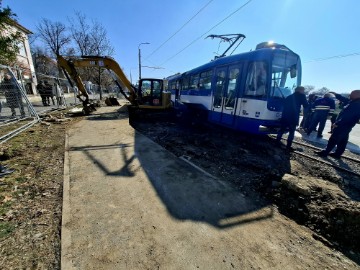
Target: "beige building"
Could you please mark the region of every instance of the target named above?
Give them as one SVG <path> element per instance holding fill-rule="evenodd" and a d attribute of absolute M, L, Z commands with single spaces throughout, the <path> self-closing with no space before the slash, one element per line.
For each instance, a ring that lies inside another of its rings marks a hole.
<path fill-rule="evenodd" d="M 17 62 L 14 68 L 18 68 L 21 72 L 22 77 L 24 81 L 24 86 L 25 84 L 27 94 L 36 94 L 36 90 L 37 80 L 36 75 L 29 44 L 28 35 L 32 34 L 32 32 L 15 21 L 13 19 L 10 24 L 10 31 L 19 31 L 23 36 L 23 41 L 19 45 L 19 53 L 17 57 Z M 21 75 L 17 73 L 18 77 Z"/>

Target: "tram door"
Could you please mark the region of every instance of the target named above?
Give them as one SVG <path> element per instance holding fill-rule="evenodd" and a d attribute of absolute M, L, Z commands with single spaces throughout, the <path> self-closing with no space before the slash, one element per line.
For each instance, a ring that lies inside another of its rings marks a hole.
<path fill-rule="evenodd" d="M 232 125 L 234 122 L 234 117 L 237 101 L 237 86 L 240 79 L 241 69 L 241 65 L 235 65 L 233 66 L 217 68 L 215 72 L 215 80 L 212 84 L 213 99 L 211 117 L 210 115 L 210 120 L 221 123 L 227 125 Z"/>

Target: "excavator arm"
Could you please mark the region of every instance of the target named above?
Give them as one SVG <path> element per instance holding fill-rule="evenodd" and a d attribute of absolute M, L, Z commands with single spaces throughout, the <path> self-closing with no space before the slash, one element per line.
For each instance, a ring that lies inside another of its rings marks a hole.
<path fill-rule="evenodd" d="M 77 68 L 94 67 L 104 68 L 109 70 L 111 75 L 118 86 L 122 94 L 129 100 L 131 104 L 136 104 L 136 90 L 127 78 L 121 68 L 118 64 L 113 58 L 105 56 L 89 56 L 75 57 L 67 59 L 60 55 L 58 55 L 57 60 L 59 64 L 71 77 L 74 80 L 82 95 L 86 97 L 88 96 L 84 86 L 80 77 L 77 71 Z M 125 92 L 127 88 L 129 94 L 127 95 Z"/>
<path fill-rule="evenodd" d="M 86 115 L 93 111 L 96 111 L 95 106 L 90 103 L 88 94 L 76 69 L 72 60 L 67 60 L 60 55 L 58 55 L 57 58 L 58 65 L 61 67 L 71 86 L 73 87 L 73 84 L 71 78 L 73 79 L 76 84 L 79 91 L 77 94 L 77 98 L 82 102 L 83 106 L 83 110 Z"/>
<path fill-rule="evenodd" d="M 119 65 L 113 58 L 106 56 L 93 56 L 71 57 L 67 59 L 58 54 L 57 58 L 58 64 L 62 67 L 71 84 L 69 76 L 74 80 L 81 94 L 77 96 L 84 104 L 84 109 L 87 105 L 88 107 L 89 99 L 87 92 L 77 71 L 77 68 L 95 67 L 107 69 L 124 96 L 131 104 L 139 108 L 146 109 L 165 109 L 171 107 L 170 94 L 163 91 L 163 81 L 158 79 L 148 79 L 140 80 L 139 85 L 139 89 L 135 88 L 128 79 Z M 150 86 L 149 92 L 145 93 L 149 96 L 145 97 L 141 91 L 142 88 L 146 88 Z M 161 89 L 154 89 L 159 84 L 161 85 Z M 85 100 L 80 99 L 83 96 Z"/>

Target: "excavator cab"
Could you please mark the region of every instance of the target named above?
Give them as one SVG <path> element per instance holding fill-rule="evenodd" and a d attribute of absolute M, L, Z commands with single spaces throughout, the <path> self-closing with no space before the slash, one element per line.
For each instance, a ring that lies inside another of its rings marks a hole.
<path fill-rule="evenodd" d="M 154 106 L 161 106 L 163 103 L 163 80 L 157 79 L 141 79 L 139 83 L 138 94 L 139 104 L 143 105 Z"/>

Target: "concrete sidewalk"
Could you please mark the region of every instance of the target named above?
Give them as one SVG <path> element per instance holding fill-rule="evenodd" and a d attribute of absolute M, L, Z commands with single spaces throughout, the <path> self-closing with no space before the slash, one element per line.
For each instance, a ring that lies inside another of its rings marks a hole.
<path fill-rule="evenodd" d="M 320 269 L 326 264 L 328 268 L 350 268 L 354 264 L 346 258 L 313 239 L 311 231 L 285 218 L 269 205 L 262 205 L 233 187 L 210 176 L 178 158 L 136 131 L 129 125 L 127 113 L 118 113 L 116 107 L 102 107 L 94 114 L 75 124 L 67 134 L 64 173 L 64 201 L 63 206 L 61 263 L 63 269 L 274 269 Z"/>

